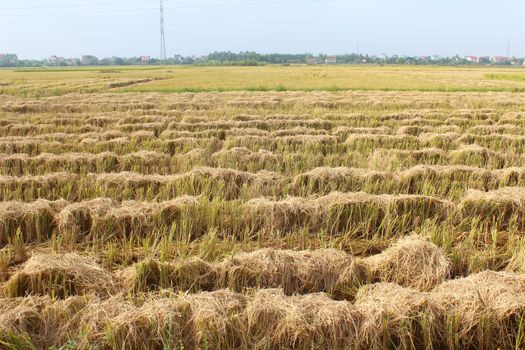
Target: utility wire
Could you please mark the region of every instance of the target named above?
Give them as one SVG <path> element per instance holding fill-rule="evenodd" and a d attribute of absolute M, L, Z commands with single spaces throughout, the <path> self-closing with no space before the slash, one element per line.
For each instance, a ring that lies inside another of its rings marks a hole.
<path fill-rule="evenodd" d="M 78 7 L 103 6 L 104 5 L 127 5 L 131 3 L 147 3 L 151 4 L 153 2 L 150 0 L 129 0 L 131 1 L 119 2 L 99 2 L 83 3 L 63 5 L 56 5 L 36 6 L 18 7 L 20 8 L 12 7 L 6 7 L 0 8 L 0 10 L 9 10 L 16 11 L 20 10 L 43 9 L 65 8 Z"/>
<path fill-rule="evenodd" d="M 287 1 L 265 1 L 246 3 L 248 2 L 238 3 L 212 4 L 204 5 L 173 6 L 165 6 L 165 9 L 187 9 L 210 8 L 237 7 L 243 7 L 267 5 L 277 5 L 298 4 L 321 3 L 330 3 L 339 2 L 343 0 L 289 0 Z M 105 10 L 70 12 L 38 13 L 26 13 L 22 14 L 18 13 L 2 13 L 0 16 L 16 17 L 35 16 L 67 15 L 76 14 L 107 14 L 128 12 L 130 13 L 137 12 L 158 11 L 156 5 L 155 7 L 140 9 L 125 9 Z M 12 8 L 8 10 L 23 10 L 21 9 L 14 9 Z M 125 3 L 117 3 L 121 5 Z"/>

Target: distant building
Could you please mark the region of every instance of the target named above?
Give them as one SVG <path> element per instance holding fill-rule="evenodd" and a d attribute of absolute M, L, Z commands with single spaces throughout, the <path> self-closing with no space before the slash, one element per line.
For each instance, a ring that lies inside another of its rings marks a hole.
<path fill-rule="evenodd" d="M 512 59 L 508 57 L 504 56 L 494 56 L 491 58 L 491 62 L 494 63 L 501 63 L 510 62 Z"/>
<path fill-rule="evenodd" d="M 325 60 L 325 64 L 335 64 L 337 63 L 337 59 L 336 56 L 327 56 Z"/>
<path fill-rule="evenodd" d="M 479 58 L 479 63 L 488 64 L 491 62 L 491 58 L 488 56 L 482 56 L 480 57 Z"/>
<path fill-rule="evenodd" d="M 433 61 L 438 61 L 442 59 L 442 57 L 438 55 L 433 55 L 432 58 Z"/>
<path fill-rule="evenodd" d="M 182 55 L 174 55 L 174 60 L 179 63 L 180 63 L 184 60 L 183 59 Z"/>
<path fill-rule="evenodd" d="M 146 63 L 150 61 L 151 61 L 151 57 L 149 56 L 140 56 L 140 61 L 144 63 Z"/>
<path fill-rule="evenodd" d="M 318 64 L 318 58 L 316 57 L 310 57 L 306 59 L 307 64 L 315 65 Z"/>
<path fill-rule="evenodd" d="M 465 56 L 464 59 L 469 62 L 475 63 L 479 63 L 479 58 L 476 56 Z"/>

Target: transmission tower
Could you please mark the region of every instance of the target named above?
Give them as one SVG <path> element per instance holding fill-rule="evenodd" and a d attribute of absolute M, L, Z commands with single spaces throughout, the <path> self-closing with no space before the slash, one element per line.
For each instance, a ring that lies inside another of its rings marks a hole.
<path fill-rule="evenodd" d="M 164 17 L 164 11 L 163 0 L 160 0 L 160 59 L 161 61 L 165 61 L 167 57 L 166 56 L 166 45 L 165 38 Z"/>

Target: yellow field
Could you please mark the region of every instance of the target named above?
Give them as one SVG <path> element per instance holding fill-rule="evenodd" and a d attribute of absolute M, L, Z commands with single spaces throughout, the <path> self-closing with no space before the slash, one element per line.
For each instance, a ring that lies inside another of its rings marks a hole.
<path fill-rule="evenodd" d="M 517 349 L 525 347 L 525 95 L 519 69 L 371 67 L 290 67 L 285 67 L 128 69 L 119 67 L 64 71 L 0 71 L 0 232 L 0 349 Z"/>
<path fill-rule="evenodd" d="M 68 69 L 53 68 L 41 69 L 0 70 L 0 93 L 28 96 L 51 96 L 74 92 L 201 92 L 240 91 L 302 91 L 319 90 L 334 91 L 357 90 L 408 91 L 459 91 L 468 92 L 502 91 L 519 92 L 525 91 L 525 72 L 520 68 L 474 67 L 444 67 L 370 66 L 273 66 L 251 67 L 111 67 Z"/>

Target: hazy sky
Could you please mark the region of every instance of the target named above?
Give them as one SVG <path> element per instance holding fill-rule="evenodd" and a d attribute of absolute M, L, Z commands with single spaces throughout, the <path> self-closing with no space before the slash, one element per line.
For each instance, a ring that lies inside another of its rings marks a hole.
<path fill-rule="evenodd" d="M 249 51 L 291 53 L 356 53 L 358 42 L 360 52 L 373 54 L 442 55 L 505 55 L 509 39 L 513 56 L 525 56 L 525 0 L 519 0 L 321 0 L 165 0 L 167 54 L 199 55 L 214 51 Z M 14 1 L 0 0 L 0 52 L 16 53 L 22 58 L 44 58 L 53 54 L 69 57 L 91 54 L 101 57 L 114 56 L 159 55 L 159 0 L 22 0 Z"/>

